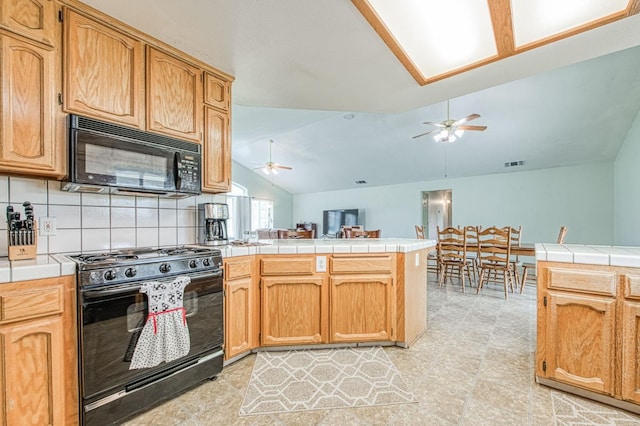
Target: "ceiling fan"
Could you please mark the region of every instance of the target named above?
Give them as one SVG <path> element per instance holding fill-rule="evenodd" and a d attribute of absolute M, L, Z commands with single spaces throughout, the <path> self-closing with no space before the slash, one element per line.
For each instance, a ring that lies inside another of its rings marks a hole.
<path fill-rule="evenodd" d="M 455 140 L 463 135 L 465 130 L 480 131 L 484 131 L 488 126 L 484 126 L 466 125 L 464 124 L 481 116 L 475 113 L 458 120 L 454 120 L 450 118 L 449 109 L 449 100 L 447 100 L 447 119 L 440 123 L 430 122 L 426 122 L 422 123 L 435 126 L 438 128 L 412 137 L 413 139 L 430 134 L 435 133 L 434 139 L 438 142 L 442 141 L 445 142 L 454 142 Z"/>
<path fill-rule="evenodd" d="M 292 167 L 281 165 L 272 161 L 272 148 L 273 140 L 269 140 L 269 161 L 262 166 L 255 169 L 261 169 L 265 174 L 270 175 L 277 175 L 280 170 L 292 170 Z"/>

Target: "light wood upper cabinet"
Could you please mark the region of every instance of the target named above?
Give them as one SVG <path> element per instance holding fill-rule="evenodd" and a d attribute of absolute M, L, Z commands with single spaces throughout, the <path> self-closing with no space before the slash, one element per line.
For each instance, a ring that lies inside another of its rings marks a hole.
<path fill-rule="evenodd" d="M 144 129 L 144 53 L 141 41 L 67 8 L 65 12 L 64 29 L 64 107 L 65 111 L 102 119 Z"/>
<path fill-rule="evenodd" d="M 56 128 L 57 112 L 54 99 L 56 70 L 55 61 L 57 56 L 55 50 L 42 47 L 38 44 L 4 34 L 0 34 L 0 50 L 1 57 L 0 80 L 2 88 L 2 116 L 0 142 L 0 171 L 14 173 L 50 177 L 60 177 L 64 175 L 65 144 L 56 138 Z"/>
<path fill-rule="evenodd" d="M 53 0 L 3 0 L 0 4 L 0 25 L 10 30 L 37 41 L 51 46 L 55 46 L 55 29 L 56 15 L 55 4 Z"/>
<path fill-rule="evenodd" d="M 229 192 L 231 188 L 231 150 L 229 122 L 228 114 L 220 112 L 212 108 L 205 107 L 205 132 L 203 146 L 203 161 L 204 169 L 202 187 L 203 192 Z"/>
<path fill-rule="evenodd" d="M 354 342 L 391 340 L 392 334 L 392 277 L 388 275 L 356 275 L 331 277 L 330 298 L 330 342 Z"/>
<path fill-rule="evenodd" d="M 615 299 L 604 297 L 553 291 L 547 291 L 546 321 L 546 377 L 603 394 L 614 395 L 615 332 Z"/>
<path fill-rule="evenodd" d="M 213 75 L 205 71 L 204 76 L 204 103 L 223 111 L 229 111 L 230 108 L 231 96 L 230 90 L 231 86 L 230 82 Z"/>
<path fill-rule="evenodd" d="M 202 142 L 202 122 L 203 118 L 202 91 L 202 73 L 201 69 L 163 52 L 151 46 L 147 46 L 147 69 L 146 74 L 147 94 L 147 129 L 156 132 L 169 136 L 198 142 Z"/>

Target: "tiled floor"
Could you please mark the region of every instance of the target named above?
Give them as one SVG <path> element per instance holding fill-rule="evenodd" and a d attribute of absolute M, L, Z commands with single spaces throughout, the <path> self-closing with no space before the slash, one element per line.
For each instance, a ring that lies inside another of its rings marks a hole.
<path fill-rule="evenodd" d="M 535 384 L 534 377 L 535 322 L 535 288 L 527 287 L 524 294 L 510 294 L 508 301 L 504 300 L 501 286 L 492 284 L 476 296 L 474 288 L 463 294 L 458 284 L 439 289 L 433 279 L 428 285 L 428 332 L 408 350 L 389 346 L 385 350 L 415 394 L 418 403 L 365 408 L 341 409 L 241 417 L 238 414 L 255 359 L 255 354 L 225 368 L 216 382 L 209 382 L 130 421 L 127 425 L 286 425 L 529 425 L 640 425 L 639 417 Z"/>

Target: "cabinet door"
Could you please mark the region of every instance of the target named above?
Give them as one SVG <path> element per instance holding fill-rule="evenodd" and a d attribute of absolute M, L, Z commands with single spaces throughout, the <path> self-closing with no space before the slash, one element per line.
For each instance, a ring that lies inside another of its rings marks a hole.
<path fill-rule="evenodd" d="M 27 424 L 52 425 L 63 425 L 65 417 L 64 408 L 64 386 L 63 375 L 65 371 L 63 357 L 64 350 L 62 320 L 61 315 L 28 321 L 13 325 L 0 327 L 4 345 L 3 367 L 4 371 L 6 411 L 6 424 L 11 425 Z"/>
<path fill-rule="evenodd" d="M 201 77 L 202 73 L 200 69 L 147 45 L 147 129 L 173 137 L 200 142 L 202 137 L 201 133 L 202 111 L 202 86 Z"/>
<path fill-rule="evenodd" d="M 225 296 L 225 355 L 227 359 L 231 358 L 241 353 L 252 349 L 253 321 L 253 303 L 252 278 L 244 278 L 227 282 Z"/>
<path fill-rule="evenodd" d="M 546 373 L 548 378 L 604 394 L 612 395 L 614 390 L 613 386 L 615 349 L 615 299 L 603 297 L 548 291 L 546 343 Z"/>
<path fill-rule="evenodd" d="M 205 132 L 203 150 L 203 163 L 204 175 L 202 185 L 203 192 L 229 192 L 231 188 L 231 150 L 229 134 L 229 122 L 228 115 L 217 111 L 211 108 L 205 108 Z"/>
<path fill-rule="evenodd" d="M 64 83 L 65 87 L 64 106 L 65 111 L 102 119 L 144 129 L 144 87 L 143 82 L 144 74 L 142 45 L 140 41 L 66 8 L 64 27 Z"/>
<path fill-rule="evenodd" d="M 392 277 L 387 275 L 359 275 L 353 276 L 331 277 L 330 298 L 330 342 L 345 342 L 391 340 L 392 332 Z"/>
<path fill-rule="evenodd" d="M 0 4 L 0 24 L 20 34 L 50 46 L 54 45 L 56 18 L 55 4 L 53 0 L 3 0 Z"/>
<path fill-rule="evenodd" d="M 622 398 L 636 403 L 640 403 L 640 302 L 625 301 L 623 304 L 622 325 L 622 394 Z"/>
<path fill-rule="evenodd" d="M 55 128 L 55 111 L 53 102 L 55 52 L 24 41 L 18 40 L 6 35 L 0 34 L 1 63 L 0 76 L 2 87 L 2 110 L 0 158 L 0 171 L 9 171 L 24 174 L 48 176 L 64 176 L 63 166 L 64 142 L 59 140 L 60 146 L 56 145 Z"/>
<path fill-rule="evenodd" d="M 231 83 L 215 76 L 209 73 L 204 73 L 204 102 L 209 105 L 223 111 L 229 111 L 230 105 L 230 91 Z"/>
<path fill-rule="evenodd" d="M 289 345 L 319 343 L 326 343 L 328 306 L 327 299 L 328 293 L 324 277 L 263 277 L 262 282 L 262 304 L 261 308 L 262 322 L 261 342 L 263 346 L 278 345 Z"/>

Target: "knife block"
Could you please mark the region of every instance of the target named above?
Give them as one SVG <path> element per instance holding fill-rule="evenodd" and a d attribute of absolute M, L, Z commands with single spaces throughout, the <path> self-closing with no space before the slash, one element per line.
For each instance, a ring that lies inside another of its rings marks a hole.
<path fill-rule="evenodd" d="M 35 259 L 37 255 L 37 224 L 35 220 L 33 230 L 26 232 L 32 234 L 32 238 L 33 244 L 23 245 L 16 245 L 18 244 L 11 245 L 11 239 L 10 230 L 8 230 L 8 256 L 9 260 L 16 260 Z"/>

